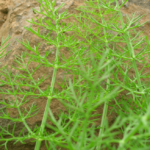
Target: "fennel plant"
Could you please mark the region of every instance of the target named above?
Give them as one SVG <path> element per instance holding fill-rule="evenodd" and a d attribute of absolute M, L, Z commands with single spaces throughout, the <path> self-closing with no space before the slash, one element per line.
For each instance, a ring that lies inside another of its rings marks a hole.
<path fill-rule="evenodd" d="M 40 55 L 39 43 L 34 48 L 30 46 L 30 41 L 17 41 L 35 54 L 24 53 L 20 56 L 17 56 L 16 62 L 21 66 L 17 68 L 13 66 L 9 72 L 8 67 L 2 68 L 0 74 L 7 80 L 1 80 L 2 85 L 10 85 L 13 91 L 0 89 L 0 95 L 14 95 L 15 101 L 10 100 L 6 101 L 4 97 L 0 104 L 5 106 L 1 111 L 0 118 L 11 120 L 14 124 L 13 130 L 9 131 L 9 124 L 7 128 L 1 126 L 0 137 L 1 146 L 7 147 L 8 142 L 13 141 L 15 145 L 18 141 L 24 144 L 27 139 L 32 140 L 35 144 L 35 150 L 40 150 L 42 141 L 44 141 L 48 150 L 57 150 L 57 147 L 72 150 L 96 150 L 105 149 L 116 150 L 138 149 L 145 150 L 149 148 L 150 124 L 149 85 L 143 82 L 142 79 L 149 78 L 149 75 L 142 74 L 142 70 L 150 67 L 144 58 L 145 54 L 149 59 L 149 41 L 147 37 L 139 38 L 140 33 L 135 32 L 135 28 L 142 26 L 138 22 L 142 16 L 135 17 L 135 13 L 132 18 L 127 16 L 127 23 L 124 22 L 120 9 L 123 5 L 120 6 L 116 0 L 116 6 L 112 6 L 113 0 L 108 1 L 104 0 L 101 1 L 97 0 L 94 1 L 90 0 L 86 2 L 87 5 L 77 9 L 83 12 L 78 16 L 72 14 L 68 15 L 66 11 L 59 13 L 59 9 L 63 8 L 63 4 L 59 7 L 55 8 L 56 0 L 39 0 L 41 7 L 40 11 L 34 10 L 34 12 L 41 14 L 49 19 L 38 18 L 38 23 L 33 20 L 27 21 L 51 31 L 47 34 L 40 34 L 39 29 L 36 31 L 29 27 L 24 28 L 41 38 L 49 45 L 54 45 L 56 49 L 54 62 L 49 62 L 47 58 L 52 51 L 47 51 L 44 56 Z M 38 107 L 34 104 L 28 108 L 21 109 L 21 106 L 30 101 L 25 97 L 33 95 L 35 99 L 43 96 L 47 98 L 47 101 L 42 121 L 40 126 L 30 127 L 26 120 L 38 114 Z M 47 90 L 43 90 L 38 86 L 44 81 L 43 77 L 37 81 L 33 77 L 33 73 L 43 65 L 49 68 L 53 68 L 53 73 L 51 82 Z M 69 74 L 73 75 L 73 79 L 68 82 L 65 78 L 61 85 L 63 89 L 60 93 L 54 89 L 56 82 L 56 76 L 59 69 L 64 69 Z M 60 112 L 58 121 L 50 108 L 51 103 L 55 98 L 67 108 L 67 113 Z M 113 106 L 112 111 L 115 111 L 118 115 L 113 124 L 109 126 L 107 118 L 109 105 Z M 59 55 L 62 47 L 67 47 L 71 55 L 69 58 L 62 57 L 64 64 L 60 61 Z M 75 23 L 71 23 L 65 26 L 59 22 L 72 16 L 80 23 L 78 27 Z M 17 118 L 12 118 L 6 108 L 13 108 L 17 110 L 18 114 Z M 17 122 L 21 122 L 24 126 L 19 134 L 16 137 L 15 130 Z M 76 35 L 83 38 L 83 41 L 77 39 L 73 36 L 66 36 L 63 32 L 74 31 Z M 28 70 L 29 65 L 31 61 L 40 63 L 35 69 Z M 124 91 L 130 96 L 125 99 L 117 99 L 117 96 Z M 100 105 L 104 106 L 102 114 L 93 114 Z M 12 68 L 19 70 L 12 80 L 11 74 Z M 114 45 L 118 42 L 127 44 L 123 47 L 119 48 Z M 91 117 L 102 118 L 97 127 L 94 122 L 99 119 L 91 119 Z M 57 34 L 54 40 L 50 36 L 52 30 Z M 21 90 L 21 86 L 28 86 L 30 91 Z M 135 74 L 132 78 L 129 75 L 131 69 L 133 69 Z M 142 63 L 143 67 L 141 71 L 138 68 L 138 63 Z M 137 55 L 134 51 L 138 48 L 142 49 Z M 109 14 L 113 15 L 108 20 L 104 17 Z M 89 23 L 94 23 L 96 28 L 92 29 Z M 20 81 L 26 77 L 30 82 Z M 27 73 L 23 75 L 19 74 L 20 70 Z M 26 57 L 30 58 L 26 64 L 24 60 Z M 113 31 L 117 33 L 115 36 L 108 31 Z M 48 119 L 52 122 L 53 126 L 47 123 Z M 49 133 L 46 128 L 50 128 L 53 132 Z M 130 34 L 133 32 L 137 33 L 135 37 Z M 144 49 L 140 44 L 146 43 Z M 24 97 L 20 100 L 17 95 L 19 95 Z M 35 90 L 39 90 L 39 94 L 35 93 Z M 87 50 L 87 45 L 90 45 L 90 49 Z M 52 19 L 56 25 L 51 24 Z M 91 34 L 97 38 L 90 37 Z M 105 82 L 106 86 L 101 85 Z M 118 77 L 121 73 L 121 79 Z M 96 134 L 98 129 L 98 136 Z M 47 24 L 46 26 L 43 21 Z M 137 24 L 133 26 L 136 22 Z"/>

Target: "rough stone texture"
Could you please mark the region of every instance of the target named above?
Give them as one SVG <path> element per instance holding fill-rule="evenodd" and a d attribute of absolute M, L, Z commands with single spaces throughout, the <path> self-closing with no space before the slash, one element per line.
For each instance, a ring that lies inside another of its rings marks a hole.
<path fill-rule="evenodd" d="M 1 67 L 7 65 L 10 69 L 10 65 L 17 66 L 17 64 L 14 60 L 16 55 L 21 55 L 22 52 L 29 51 L 22 45 L 16 41 L 17 38 L 20 42 L 23 38 L 25 40 L 29 40 L 31 46 L 37 45 L 37 43 L 42 42 L 40 49 L 42 50 L 41 54 L 44 54 L 47 50 L 51 50 L 52 52 L 48 58 L 51 62 L 55 57 L 55 50 L 54 46 L 50 45 L 46 45 L 43 40 L 26 30 L 23 26 L 29 27 L 30 25 L 33 29 L 37 30 L 38 26 L 29 23 L 25 20 L 29 20 L 32 18 L 36 20 L 35 16 L 39 17 L 40 15 L 33 12 L 32 7 L 39 11 L 39 3 L 35 0 L 0 0 L 0 45 L 2 40 L 2 35 L 5 39 L 9 35 L 12 37 L 9 41 L 10 45 L 5 49 L 7 53 L 11 48 L 12 50 L 8 55 L 1 59 Z M 150 1 L 133 0 L 129 0 L 129 3 L 123 7 L 121 11 L 123 16 L 129 15 L 130 16 L 137 11 L 137 15 L 141 15 L 146 14 L 139 22 L 142 23 L 148 21 L 143 27 L 136 31 L 142 30 L 148 37 L 150 40 L 150 9 L 149 11 Z M 29 106 L 34 102 L 41 108 L 37 116 L 27 120 L 27 121 L 30 126 L 34 126 L 36 124 L 40 124 L 42 119 L 46 103 L 46 98 L 42 97 L 35 100 L 32 98 L 28 104 Z M 74 9 L 80 6 L 84 5 L 84 1 L 80 0 L 72 0 L 68 1 L 64 0 L 61 1 L 59 0 L 56 5 L 57 8 L 62 2 L 66 2 L 65 6 L 58 12 L 60 13 L 67 9 L 69 13 L 79 14 L 79 12 Z M 36 80 L 42 76 L 44 72 L 45 73 L 51 76 L 40 86 L 44 91 L 50 84 L 53 71 L 52 67 L 48 69 L 45 67 L 41 67 L 36 73 L 33 77 Z M 13 145 L 9 143 L 8 150 L 34 150 L 34 143 L 30 143 L 29 140 L 26 145 L 19 144 Z M 52 112 L 54 113 L 55 117 L 57 117 L 57 113 L 61 110 L 65 110 L 64 106 L 55 99 L 54 99 L 51 105 Z M 65 71 L 60 69 L 57 75 L 57 81 L 59 82 L 64 78 Z M 10 122 L 7 120 L 0 120 L 0 126 L 7 126 Z M 9 109 L 10 115 L 16 117 L 17 111 L 13 109 Z M 66 47 L 60 50 L 65 56 L 69 55 Z M 113 122 L 115 117 L 115 113 L 108 117 L 109 122 Z M 66 23 L 66 24 L 75 20 L 72 18 L 70 18 L 63 21 Z M 47 30 L 40 27 L 40 33 L 47 33 Z M 5 96 L 6 100 L 10 98 L 14 100 L 14 96 Z M 102 113 L 102 105 L 97 110 L 98 113 Z M 29 66 L 35 68 L 37 65 L 37 63 L 33 63 Z M 57 83 L 54 88 L 61 90 Z M 45 150 L 44 142 L 40 150 Z M 56 36 L 54 32 L 50 35 L 54 38 Z M 21 128 L 22 124 L 18 124 L 17 128 Z M 5 86 L 0 88 L 10 88 Z M 13 71 L 14 75 L 16 72 L 14 69 Z M 24 89 L 29 90 L 26 86 Z M 0 99 L 2 99 L 2 95 L 0 95 Z M 100 120 L 99 119 L 97 123 L 98 125 Z M 24 105 L 25 108 L 27 105 Z M 141 66 L 138 67 L 141 68 Z"/>

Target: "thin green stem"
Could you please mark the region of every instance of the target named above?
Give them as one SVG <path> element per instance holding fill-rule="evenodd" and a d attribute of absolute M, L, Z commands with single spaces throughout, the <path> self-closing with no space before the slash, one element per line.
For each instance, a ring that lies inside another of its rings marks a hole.
<path fill-rule="evenodd" d="M 101 127 L 99 133 L 98 138 L 100 138 L 104 131 L 106 118 L 107 116 L 108 106 L 108 102 L 107 100 L 104 104 L 103 115 L 102 114 L 102 119 L 100 127 Z M 109 56 L 110 58 L 109 54 L 109 50 L 110 52 L 107 38 L 106 29 L 104 26 L 103 31 L 104 29 L 104 35 L 106 35 L 105 38 L 106 51 L 108 52 L 107 55 L 108 53 L 107 59 L 109 60 L 110 59 Z M 110 86 L 110 80 L 108 77 L 107 81 L 106 92 L 109 90 Z M 103 17 L 101 13 L 102 25 L 103 24 L 107 25 L 106 24 L 106 22 L 105 22 Z M 101 149 L 101 141 L 99 145 L 97 145 L 96 149 L 99 150 Z M 110 65 L 111 64 L 109 64 L 106 69 L 106 71 L 109 71 Z M 100 7 L 99 10 L 101 12 Z"/>
<path fill-rule="evenodd" d="M 52 98 L 54 86 L 55 84 L 56 76 L 58 67 L 59 57 L 59 41 L 60 43 L 59 35 L 59 31 L 60 33 L 59 28 L 59 18 L 58 21 L 56 17 L 54 13 L 55 18 L 54 16 L 54 20 L 56 21 L 56 30 L 57 36 L 56 41 L 57 39 L 57 47 L 56 51 L 55 64 L 53 73 L 50 91 L 48 96 L 48 100 L 47 101 L 46 106 L 43 117 L 42 123 L 40 129 L 39 135 L 43 135 L 44 130 L 45 128 L 48 115 L 48 113 L 49 111 Z M 41 139 L 39 139 L 36 141 L 35 150 L 39 150 L 41 145 Z"/>
<path fill-rule="evenodd" d="M 136 75 L 137 83 L 138 81 L 139 91 L 142 92 L 143 92 L 143 89 L 140 76 L 137 65 L 135 59 L 136 57 L 134 53 L 134 49 L 131 42 L 129 34 L 129 30 L 125 35 L 126 40 L 127 42 L 128 48 L 130 51 L 130 53 L 132 60 L 133 67 Z M 146 94 L 142 95 L 145 101 L 146 96 L 144 95 Z"/>
<path fill-rule="evenodd" d="M 50 105 L 52 98 L 53 91 L 56 78 L 57 68 L 58 67 L 54 68 L 53 76 L 52 79 L 50 91 L 46 105 L 46 107 L 44 113 L 42 122 L 40 130 L 40 133 L 38 134 L 42 135 L 44 131 L 45 128 L 48 115 L 48 112 L 50 108 Z M 37 140 L 36 143 L 35 150 L 39 150 L 40 148 L 41 143 L 41 139 Z M 59 51 L 58 47 L 57 50 L 58 51 Z M 57 51 L 56 56 L 58 53 Z M 55 57 L 58 59 L 57 57 L 59 56 Z"/>

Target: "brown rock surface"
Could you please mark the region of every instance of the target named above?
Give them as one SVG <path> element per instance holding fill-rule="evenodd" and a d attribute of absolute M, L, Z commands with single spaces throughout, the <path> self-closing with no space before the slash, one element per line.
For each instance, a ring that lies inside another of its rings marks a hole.
<path fill-rule="evenodd" d="M 15 55 L 21 55 L 22 52 L 29 51 L 22 45 L 15 40 L 17 39 L 22 42 L 22 39 L 30 41 L 30 45 L 33 46 L 40 42 L 42 43 L 40 47 L 41 51 L 42 50 L 41 54 L 44 54 L 49 48 L 52 52 L 48 58 L 50 61 L 54 60 L 55 55 L 55 50 L 53 46 L 49 46 L 45 44 L 43 40 L 26 30 L 23 26 L 28 27 L 31 25 L 32 28 L 36 30 L 38 26 L 29 23 L 26 21 L 32 19 L 36 20 L 35 16 L 41 16 L 33 12 L 32 7 L 39 11 L 39 3 L 35 0 L 0 0 L 0 42 L 1 44 L 2 37 L 6 38 L 9 34 L 11 37 L 9 41 L 10 45 L 6 48 L 6 52 L 12 49 L 12 50 L 8 55 L 1 59 L 1 67 L 6 65 L 10 68 L 11 65 L 16 66 L 18 65 L 15 61 L 14 63 Z M 130 0 L 127 6 L 122 8 L 122 12 L 123 16 L 129 15 L 130 16 L 135 12 L 139 15 L 146 15 L 139 22 L 142 23 L 148 21 L 141 29 L 137 29 L 143 31 L 146 36 L 150 39 L 150 9 L 149 11 L 150 5 L 150 1 L 145 2 L 136 0 Z M 47 99 L 45 97 L 41 97 L 36 99 L 36 101 L 32 98 L 28 104 L 29 106 L 34 102 L 41 108 L 37 116 L 32 118 L 27 121 L 30 126 L 34 126 L 36 124 L 40 124 L 42 119 Z M 60 13 L 67 9 L 69 13 L 78 14 L 78 11 L 74 9 L 84 4 L 84 1 L 80 0 L 72 0 L 68 1 L 64 0 L 58 0 L 56 7 L 58 7 L 62 2 L 66 2 L 65 6 L 58 12 Z M 52 67 L 48 69 L 45 67 L 41 67 L 36 73 L 33 77 L 36 80 L 46 74 L 51 76 L 40 85 L 41 89 L 45 90 L 50 84 L 53 71 Z M 20 144 L 12 145 L 12 143 L 8 143 L 8 150 L 34 150 L 34 144 L 29 142 L 25 145 Z M 59 110 L 65 110 L 64 106 L 55 99 L 51 103 L 51 109 L 56 117 L 58 112 L 59 114 Z M 57 76 L 57 81 L 61 81 L 66 71 L 59 69 Z M 0 120 L 0 126 L 6 126 L 11 123 L 7 120 Z M 11 117 L 16 116 L 17 111 L 13 109 L 9 109 Z M 110 123 L 113 121 L 116 115 L 114 114 L 108 117 Z M 62 48 L 61 53 L 67 56 L 67 48 Z M 63 21 L 66 23 L 66 24 L 75 20 L 70 18 Z M 40 26 L 40 33 L 46 33 L 47 31 Z M 97 109 L 97 113 L 102 113 L 102 106 Z M 5 100 L 10 98 L 14 100 L 14 96 L 5 96 Z M 35 68 L 37 65 L 37 63 L 33 63 L 29 66 Z M 54 88 L 61 90 L 57 83 Z M 56 36 L 54 32 L 50 35 L 54 38 Z M 41 150 L 45 150 L 44 142 L 43 144 Z M 20 127 L 21 129 L 21 124 L 18 124 L 18 131 Z M 13 74 L 17 73 L 13 69 Z M 0 88 L 10 88 L 5 86 Z M 23 89 L 29 90 L 27 87 Z M 2 99 L 2 95 L 0 95 L 0 99 Z M 26 107 L 26 105 L 23 106 Z"/>

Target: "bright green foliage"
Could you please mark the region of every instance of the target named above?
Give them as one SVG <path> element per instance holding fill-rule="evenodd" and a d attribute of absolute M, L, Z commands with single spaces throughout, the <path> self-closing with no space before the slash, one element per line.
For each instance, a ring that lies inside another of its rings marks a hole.
<path fill-rule="evenodd" d="M 6 54 L 4 54 L 5 50 L 8 47 L 9 43 L 6 45 L 4 47 L 2 46 L 10 39 L 10 36 L 8 36 L 4 41 L 3 37 L 2 37 L 2 42 L 1 42 L 2 43 L 0 47 L 0 58 L 4 57 L 5 55 L 7 55 L 11 50 L 6 53 Z M 3 48 L 2 47 L 3 47 Z"/>
<path fill-rule="evenodd" d="M 5 119 L 9 119 L 15 123 L 12 131 L 10 133 L 9 126 L 6 128 L 1 127 L 0 136 L 0 140 L 6 148 L 9 141 L 20 142 L 24 143 L 26 139 L 34 139 L 35 145 L 35 150 L 40 150 L 41 142 L 44 141 L 48 150 L 57 150 L 58 146 L 70 150 L 98 150 L 102 149 L 115 150 L 149 150 L 150 125 L 149 84 L 143 83 L 142 78 L 148 79 L 149 75 L 142 74 L 144 68 L 149 68 L 147 62 L 149 58 L 149 40 L 145 37 L 141 39 L 134 29 L 143 25 L 138 24 L 132 26 L 140 20 L 141 16 L 135 17 L 135 13 L 132 18 L 127 17 L 128 21 L 124 23 L 123 18 L 121 14 L 119 5 L 115 6 L 111 5 L 115 0 L 108 1 L 90 0 L 86 2 L 86 6 L 80 7 L 81 14 L 78 17 L 72 14 L 68 16 L 66 11 L 58 14 L 58 11 L 63 5 L 56 9 L 54 7 L 57 1 L 45 0 L 39 0 L 41 7 L 39 12 L 34 9 L 34 13 L 38 13 L 50 19 L 38 19 L 39 24 L 33 20 L 28 22 L 45 28 L 50 31 L 47 35 L 39 33 L 39 29 L 36 31 L 29 27 L 24 28 L 41 38 L 49 45 L 54 45 L 56 49 L 55 61 L 49 62 L 47 57 L 51 52 L 47 51 L 44 56 L 40 56 L 39 43 L 33 49 L 28 41 L 19 42 L 35 54 L 30 54 L 24 53 L 15 60 L 20 66 L 20 68 L 12 67 L 9 72 L 6 68 L 1 69 L 1 76 L 5 77 L 6 81 L 0 80 L 3 85 L 10 85 L 12 90 L 5 89 L 5 90 L 0 89 L 0 94 L 5 95 L 14 95 L 15 101 L 10 100 L 6 102 L 5 99 L 1 100 L 0 104 L 5 106 L 5 112 L 2 108 L 0 118 Z M 41 126 L 37 126 L 33 129 L 30 128 L 26 120 L 31 117 L 37 115 L 38 111 L 36 104 L 22 110 L 20 107 L 30 100 L 25 98 L 30 95 L 35 99 L 43 96 L 47 98 L 47 102 L 43 116 Z M 37 81 L 33 78 L 33 73 L 42 65 L 49 67 L 53 67 L 53 74 L 51 83 L 45 91 L 38 86 L 47 78 L 43 77 Z M 65 78 L 61 85 L 63 90 L 60 92 L 54 90 L 57 72 L 60 68 L 65 70 L 75 77 L 67 83 Z M 59 115 L 59 120 L 56 120 L 50 108 L 51 102 L 54 98 L 58 99 L 67 109 L 68 113 L 61 112 Z M 115 111 L 118 115 L 114 123 L 110 126 L 107 120 L 109 103 L 112 107 L 112 111 Z M 69 58 L 62 57 L 65 64 L 60 63 L 59 55 L 61 47 L 67 47 L 71 54 Z M 78 28 L 76 24 L 71 23 L 65 26 L 60 21 L 73 15 L 80 23 Z M 24 127 L 18 136 L 14 134 L 17 121 L 23 123 Z M 85 42 L 75 39 L 75 36 L 65 36 L 64 32 L 75 31 L 75 34 L 85 39 Z M 6 108 L 13 108 L 17 110 L 18 114 L 17 118 L 11 118 Z M 131 98 L 116 99 L 119 93 L 126 90 Z M 93 115 L 93 113 L 101 104 L 104 104 L 103 114 L 99 114 Z M 102 119 L 97 128 L 90 118 L 96 116 Z M 39 63 L 37 67 L 29 70 L 28 65 L 33 61 Z M 26 74 L 12 74 L 12 68 L 26 72 Z M 114 45 L 119 41 L 127 45 L 119 48 Z M 50 36 L 51 30 L 56 32 L 56 38 L 53 40 Z M 133 78 L 129 77 L 129 72 L 132 68 L 135 73 Z M 29 87 L 30 91 L 25 91 L 21 90 L 21 86 Z M 104 17 L 112 13 L 112 17 L 107 20 Z M 142 49 L 137 55 L 134 51 L 138 48 Z M 137 69 L 140 62 L 143 66 L 142 70 Z M 54 126 L 47 124 L 48 119 L 53 122 Z M 23 62 L 28 54 L 29 59 L 27 63 Z M 116 36 L 107 32 L 111 31 L 117 32 Z M 54 132 L 48 133 L 46 127 L 50 128 Z M 93 37 L 86 37 L 93 34 L 97 39 L 93 41 Z M 90 26 L 92 23 L 96 24 L 94 30 Z M 96 129 L 99 129 L 99 136 L 95 135 Z M 131 31 L 136 33 L 136 36 L 131 36 Z M 106 87 L 102 86 L 103 81 L 106 81 Z M 87 45 L 91 45 L 89 51 L 87 51 Z M 51 23 L 52 19 L 56 24 L 55 26 Z M 118 77 L 120 73 L 122 77 L 122 81 Z M 39 94 L 35 94 L 35 90 L 39 90 Z M 145 47 L 140 46 L 145 43 Z M 147 60 L 144 59 L 146 53 Z M 110 102 L 115 101 L 115 105 Z M 123 138 L 119 138 L 120 133 Z M 6 139 L 5 135 L 10 135 Z M 97 13 L 96 9 L 100 12 Z M 126 63 L 127 60 L 130 64 Z M 20 98 L 17 96 L 23 96 Z M 43 21 L 47 24 L 46 26 Z"/>

